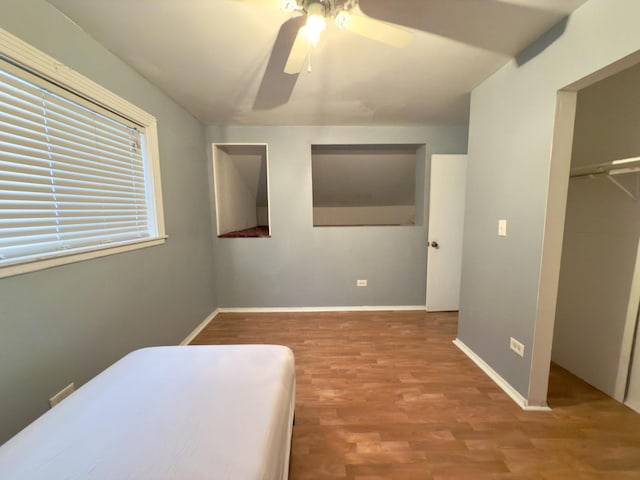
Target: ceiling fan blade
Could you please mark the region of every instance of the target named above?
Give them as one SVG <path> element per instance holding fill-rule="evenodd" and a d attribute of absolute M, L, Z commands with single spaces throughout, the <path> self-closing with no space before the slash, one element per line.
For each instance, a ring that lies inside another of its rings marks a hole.
<path fill-rule="evenodd" d="M 401 27 L 387 23 L 377 19 L 355 13 L 341 12 L 336 19 L 336 23 L 343 29 L 397 48 L 401 48 L 407 46 L 410 42 L 413 36 L 411 32 Z"/>
<path fill-rule="evenodd" d="M 535 1 L 517 0 L 399 0 L 392 2 L 385 0 L 359 0 L 359 7 L 364 14 L 374 18 L 441 36 L 486 50 L 511 55 L 515 55 L 565 17 L 581 0 L 539 0 Z M 532 5 L 555 5 L 554 9 L 546 9 L 542 6 L 537 8 Z"/>
<path fill-rule="evenodd" d="M 297 74 L 301 72 L 308 53 L 309 44 L 304 31 L 304 27 L 301 27 L 298 31 L 296 38 L 291 48 L 287 62 L 284 68 L 284 72 L 288 74 Z"/>
<path fill-rule="evenodd" d="M 305 17 L 293 17 L 281 26 L 271 51 L 270 57 L 254 102 L 253 110 L 269 110 L 285 104 L 289 101 L 299 75 L 290 75 L 284 72 L 284 67 L 296 38 L 297 33 L 304 23 Z"/>

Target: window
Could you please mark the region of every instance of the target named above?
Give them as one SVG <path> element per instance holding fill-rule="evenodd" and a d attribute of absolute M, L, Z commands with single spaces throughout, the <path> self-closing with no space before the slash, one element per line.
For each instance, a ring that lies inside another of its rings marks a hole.
<path fill-rule="evenodd" d="M 155 119 L 68 69 L 52 79 L 46 67 L 35 69 L 29 65 L 35 57 L 53 62 L 50 58 L 28 49 L 20 41 L 1 31 L 0 40 L 12 41 L 28 53 L 17 59 L 5 57 L 0 62 L 0 277 L 159 243 L 165 239 L 158 185 Z"/>
<path fill-rule="evenodd" d="M 225 238 L 241 238 L 270 237 L 269 216 L 268 165 L 266 144 L 213 144 L 214 182 L 216 205 L 216 220 L 218 237 Z"/>
<path fill-rule="evenodd" d="M 424 184 L 417 179 L 423 177 L 425 156 L 424 145 L 396 145 L 377 144 L 373 145 L 312 145 L 313 226 L 392 226 L 421 224 L 424 205 Z"/>

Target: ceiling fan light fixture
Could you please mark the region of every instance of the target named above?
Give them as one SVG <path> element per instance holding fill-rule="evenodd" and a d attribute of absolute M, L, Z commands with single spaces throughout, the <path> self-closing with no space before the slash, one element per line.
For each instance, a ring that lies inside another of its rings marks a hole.
<path fill-rule="evenodd" d="M 325 17 L 313 14 L 315 15 L 309 15 L 307 19 L 306 26 L 310 29 L 316 31 L 320 34 L 326 27 L 326 22 Z"/>
<path fill-rule="evenodd" d="M 337 26 L 341 29 L 346 29 L 348 24 L 351 16 L 347 11 L 343 10 L 336 15 L 334 22 L 335 21 L 336 26 Z"/>
<path fill-rule="evenodd" d="M 326 26 L 325 11 L 324 5 L 318 2 L 312 2 L 307 9 L 307 19 L 305 27 L 305 33 L 309 42 L 315 46 L 317 46 L 321 32 L 325 30 Z"/>
<path fill-rule="evenodd" d="M 280 8 L 286 11 L 292 12 L 299 9 L 300 8 L 296 0 L 280 0 Z"/>

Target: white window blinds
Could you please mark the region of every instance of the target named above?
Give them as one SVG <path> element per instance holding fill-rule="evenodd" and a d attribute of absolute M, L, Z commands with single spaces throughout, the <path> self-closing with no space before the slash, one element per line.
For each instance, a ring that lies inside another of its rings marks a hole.
<path fill-rule="evenodd" d="M 46 89 L 46 82 L 10 68 L 4 69 L 0 62 L 0 266 L 116 245 L 152 237 L 157 235 L 150 198 L 145 159 L 145 133 L 107 111 L 53 85 Z"/>

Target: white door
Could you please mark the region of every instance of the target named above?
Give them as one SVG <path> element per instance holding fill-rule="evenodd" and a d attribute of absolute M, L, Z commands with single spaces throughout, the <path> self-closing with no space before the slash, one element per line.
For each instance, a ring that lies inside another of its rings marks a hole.
<path fill-rule="evenodd" d="M 465 197 L 467 155 L 432 155 L 431 162 L 428 239 L 428 250 L 426 287 L 426 311 L 456 311 L 459 307 L 460 283 Z"/>

